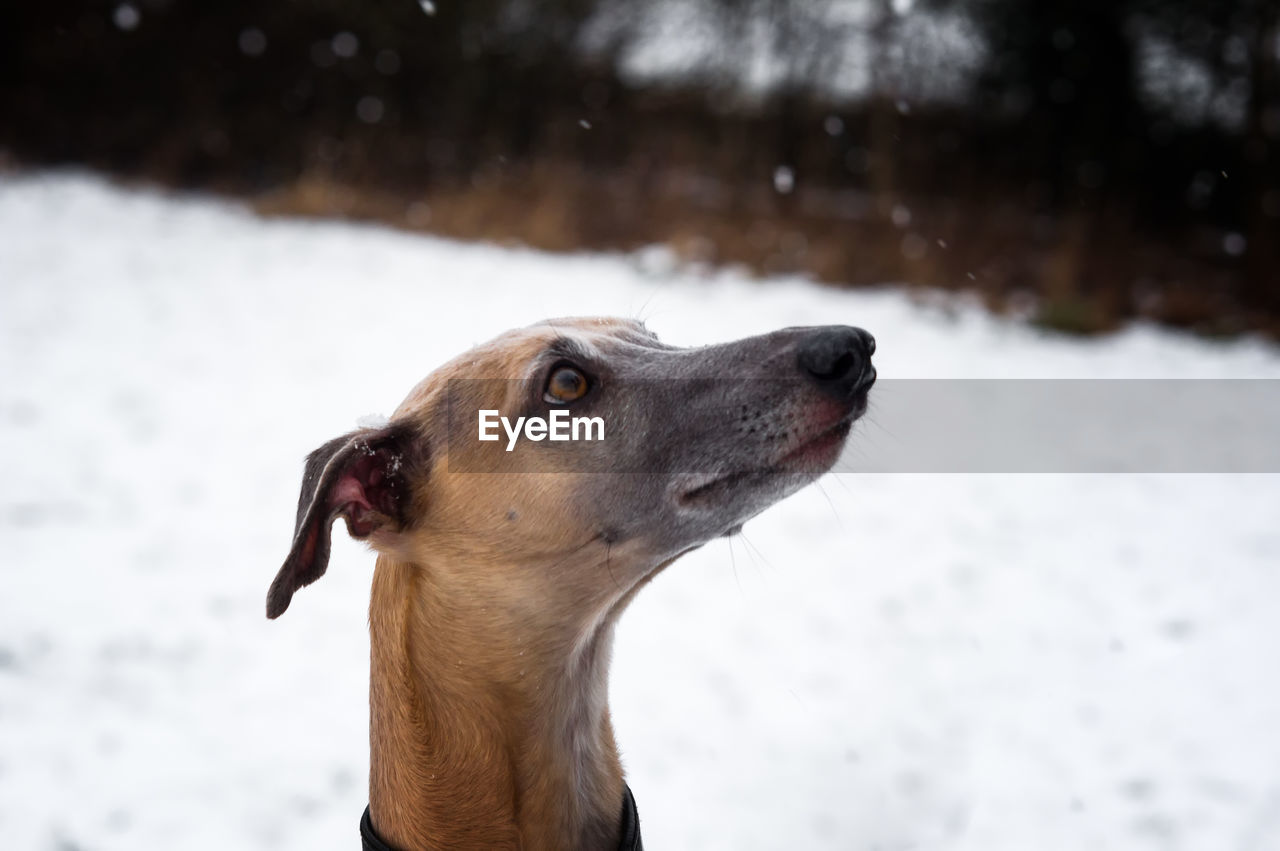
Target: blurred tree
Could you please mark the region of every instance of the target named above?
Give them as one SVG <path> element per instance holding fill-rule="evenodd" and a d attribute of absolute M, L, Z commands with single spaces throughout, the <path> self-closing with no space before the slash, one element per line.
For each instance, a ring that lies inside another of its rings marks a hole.
<path fill-rule="evenodd" d="M 0 157 L 35 163 L 75 162 L 177 184 L 260 194 L 296 191 L 296 209 L 347 214 L 359 199 L 383 198 L 389 211 L 431 208 L 430 227 L 497 238 L 515 234 L 555 247 L 623 246 L 669 238 L 729 245 L 743 261 L 770 269 L 784 236 L 792 268 L 811 261 L 818 274 L 845 282 L 907 279 L 1009 292 L 1054 292 L 1054 281 L 1107 293 L 1106 317 L 1138 312 L 1187 324 L 1235 311 L 1220 328 L 1249 327 L 1236 308 L 1280 311 L 1280 242 L 1272 234 L 1280 217 L 1280 73 L 1280 3 L 1275 0 L 529 0 L 286 0 L 266 4 L 245 0 L 72 0 L 12 5 L 0 36 Z M 644 53 L 676 70 L 659 84 L 628 69 L 629 58 Z M 325 196 L 308 207 L 314 186 L 340 186 L 340 204 Z"/>
<path fill-rule="evenodd" d="M 988 53 L 976 93 L 979 104 L 993 116 L 1033 121 L 1059 139 L 1059 146 L 1105 162 L 1130 149 L 1125 140 L 1143 140 L 1156 117 L 1141 91 L 1139 67 L 1145 41 L 1159 39 L 1173 56 L 1171 65 L 1194 63 L 1210 70 L 1218 95 L 1232 82 L 1244 83 L 1252 113 L 1260 113 L 1276 94 L 1265 79 L 1275 64 L 1276 19 L 1280 6 L 1272 0 L 1041 0 L 1033 4 L 1019 0 L 924 0 L 926 6 L 960 8 L 980 26 Z M 1172 77 L 1188 69 L 1166 66 L 1162 70 Z M 1193 119 L 1201 122 L 1211 117 L 1208 112 Z M 1252 87 L 1248 81 L 1254 75 L 1262 75 Z"/>
<path fill-rule="evenodd" d="M 989 52 L 975 94 L 975 108 L 986 121 L 1022 123 L 1030 142 L 1011 152 L 1017 170 L 1048 181 L 1048 205 L 1055 210 L 1116 204 L 1124 196 L 1141 206 L 1140 219 L 1152 224 L 1184 222 L 1187 204 L 1212 207 L 1219 222 L 1250 234 L 1253 296 L 1276 303 L 1278 287 L 1266 277 L 1274 264 L 1260 257 L 1275 250 L 1263 233 L 1273 220 L 1264 209 L 1280 184 L 1274 147 L 1280 132 L 1280 98 L 1276 70 L 1280 36 L 1280 4 L 1271 0 L 968 0 L 924 0 L 928 7 L 961 9 L 979 25 Z M 1197 110 L 1175 86 L 1188 77 L 1202 92 Z M 1156 78 L 1153 85 L 1171 87 L 1156 104 L 1142 85 L 1144 76 Z M 1153 76 L 1142 65 L 1158 47 L 1162 62 Z"/>

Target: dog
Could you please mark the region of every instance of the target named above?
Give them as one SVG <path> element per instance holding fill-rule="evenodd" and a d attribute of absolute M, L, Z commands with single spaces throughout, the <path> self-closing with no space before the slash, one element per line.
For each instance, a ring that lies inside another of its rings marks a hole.
<path fill-rule="evenodd" d="M 311 453 L 306 461 L 291 550 L 267 593 L 267 617 L 281 616 L 298 589 L 322 577 L 329 561 L 331 524 L 338 516 L 378 553 L 371 594 L 371 763 L 368 807 L 361 825 L 366 849 L 516 848 L 535 851 L 641 848 L 634 800 L 625 783 L 608 711 L 607 680 L 615 621 L 640 589 L 685 552 L 739 530 L 745 521 L 826 472 L 834 464 L 876 378 L 872 335 L 844 326 L 790 328 L 725 344 L 689 349 L 664 345 L 640 323 L 618 319 L 563 319 L 514 330 L 451 361 L 420 382 L 386 422 L 337 437 Z M 563 411 L 601 422 L 599 439 L 555 441 L 526 424 L 521 441 L 483 438 L 497 411 L 511 423 Z"/>

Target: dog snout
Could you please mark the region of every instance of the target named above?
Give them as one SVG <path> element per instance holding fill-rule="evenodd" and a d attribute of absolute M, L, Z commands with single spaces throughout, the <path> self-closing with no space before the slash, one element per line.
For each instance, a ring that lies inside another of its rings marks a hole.
<path fill-rule="evenodd" d="M 876 378 L 876 371 L 870 360 L 876 346 L 874 336 L 861 328 L 839 326 L 816 329 L 799 346 L 797 356 L 801 371 L 827 392 L 843 399 L 872 385 Z"/>

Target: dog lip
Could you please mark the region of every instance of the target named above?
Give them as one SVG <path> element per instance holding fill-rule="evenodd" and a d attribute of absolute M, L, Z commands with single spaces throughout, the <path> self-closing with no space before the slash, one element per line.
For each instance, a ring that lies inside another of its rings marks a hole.
<path fill-rule="evenodd" d="M 724 490 L 732 486 L 756 480 L 763 480 L 783 471 L 776 468 L 756 468 L 730 472 L 714 476 L 680 493 L 677 498 L 677 502 L 682 506 L 693 506 L 706 499 L 713 493 Z"/>
<path fill-rule="evenodd" d="M 824 472 L 835 460 L 824 461 L 824 456 L 843 443 L 850 431 L 854 422 L 862 412 L 859 407 L 848 412 L 822 431 L 790 449 L 773 461 L 761 467 L 732 471 L 715 475 L 683 490 L 676 500 L 683 506 L 694 505 L 716 492 L 740 484 L 767 479 L 784 474 Z"/>
<path fill-rule="evenodd" d="M 798 463 L 823 454 L 841 443 L 849 433 L 856 417 L 853 411 L 841 418 L 834 424 L 790 451 L 771 466 L 781 468 L 806 465 Z"/>

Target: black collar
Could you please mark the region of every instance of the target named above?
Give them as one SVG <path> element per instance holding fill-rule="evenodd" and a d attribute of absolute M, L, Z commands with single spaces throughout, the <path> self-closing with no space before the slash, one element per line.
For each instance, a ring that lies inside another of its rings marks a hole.
<path fill-rule="evenodd" d="M 362 843 L 362 851 L 394 851 L 375 832 L 371 823 L 370 811 L 367 805 L 360 821 L 360 832 Z"/>
<path fill-rule="evenodd" d="M 640 835 L 638 811 L 631 790 L 624 783 L 624 796 L 621 817 L 621 840 L 619 844 L 619 851 L 644 851 Z M 377 835 L 372 826 L 369 809 L 367 806 L 360 821 L 360 831 L 363 851 L 395 851 Z"/>

